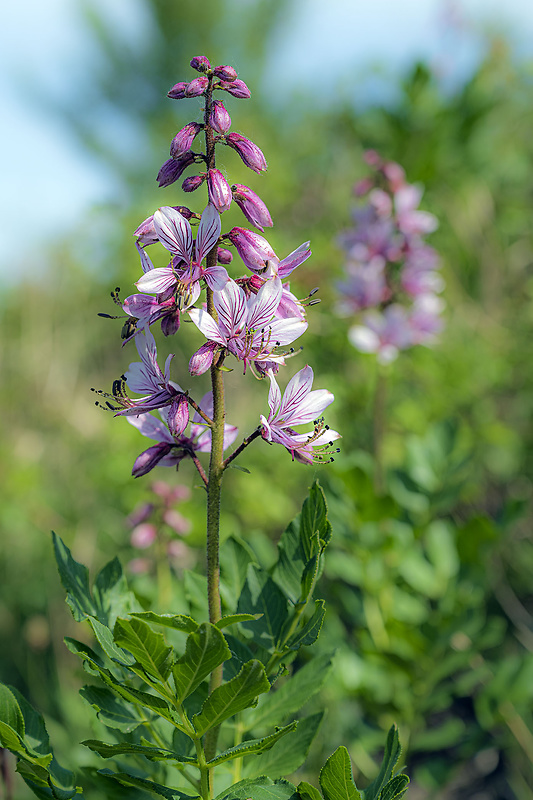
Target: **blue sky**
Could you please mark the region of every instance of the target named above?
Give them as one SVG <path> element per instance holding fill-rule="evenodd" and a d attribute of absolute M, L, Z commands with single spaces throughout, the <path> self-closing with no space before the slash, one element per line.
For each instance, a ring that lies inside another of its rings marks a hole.
<path fill-rule="evenodd" d="M 40 267 L 39 247 L 70 229 L 92 204 L 112 199 L 115 188 L 102 170 L 78 146 L 60 124 L 40 106 L 38 87 L 44 85 L 59 95 L 72 87 L 92 57 L 90 42 L 84 33 L 74 0 L 28 0 L 24 3 L 9 3 L 3 11 L 3 46 L 0 52 L 0 93 L 4 122 L 0 130 L 0 164 L 3 190 L 0 196 L 0 213 L 9 232 L 0 262 L 0 280 L 12 280 L 25 271 Z M 353 86 L 346 76 L 358 74 L 353 100 L 363 105 L 371 100 L 377 88 L 385 98 L 388 82 L 384 79 L 379 86 L 368 76 L 372 67 L 381 67 L 385 75 L 398 75 L 420 57 L 430 61 L 452 88 L 473 70 L 482 53 L 481 24 L 508 32 L 517 50 L 527 57 L 533 54 L 533 0 L 391 0 L 329 0 L 326 12 L 323 0 L 294 0 L 291 12 L 278 28 L 269 67 L 269 84 L 276 86 L 280 103 L 308 84 L 310 73 L 322 102 L 327 103 L 333 77 Z M 129 37 L 140 39 L 142 35 L 142 0 L 114 0 L 104 6 Z M 29 196 L 36 198 L 31 208 L 21 211 Z M 236 8 L 254 0 L 230 0 Z M 93 5 L 100 5 L 103 0 L 91 0 Z"/>

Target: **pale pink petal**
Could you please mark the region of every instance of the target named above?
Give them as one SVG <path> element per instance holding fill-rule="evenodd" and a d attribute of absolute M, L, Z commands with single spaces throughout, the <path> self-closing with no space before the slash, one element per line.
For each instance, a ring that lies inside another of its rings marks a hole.
<path fill-rule="evenodd" d="M 193 241 L 191 227 L 189 223 L 178 211 L 171 207 L 162 207 L 155 212 L 154 217 L 154 227 L 157 235 L 160 241 L 167 250 L 177 255 L 186 263 L 190 263 L 192 252 L 192 245 Z"/>
<path fill-rule="evenodd" d="M 279 407 L 278 416 L 289 424 L 296 424 L 291 422 L 293 416 L 302 402 L 311 390 L 313 381 L 313 369 L 308 364 L 293 376 L 288 383 Z"/>
<path fill-rule="evenodd" d="M 126 416 L 127 421 L 136 428 L 145 436 L 160 442 L 175 443 L 168 429 L 164 423 L 148 413 L 136 416 Z"/>
<path fill-rule="evenodd" d="M 290 344 L 296 339 L 304 333 L 308 326 L 307 321 L 295 318 L 275 320 L 268 326 L 270 333 L 270 342 L 272 346 L 276 345 L 283 346 Z"/>
<path fill-rule="evenodd" d="M 196 260 L 199 264 L 203 259 L 216 244 L 220 235 L 221 229 L 221 222 L 220 215 L 213 205 L 209 204 L 205 209 L 202 215 L 198 230 L 196 241 Z"/>
<path fill-rule="evenodd" d="M 280 409 L 280 417 L 283 412 L 283 418 L 286 423 L 292 426 L 306 424 L 313 421 L 321 416 L 326 407 L 330 405 L 334 400 L 334 396 L 329 390 L 316 390 L 309 393 L 300 403 L 297 408 L 293 408 L 290 412 L 290 417 L 288 411 L 284 412 Z"/>
<path fill-rule="evenodd" d="M 311 251 L 309 247 L 310 242 L 305 242 L 279 263 L 278 270 L 278 274 L 280 278 L 284 279 L 298 266 L 311 256 Z"/>
<path fill-rule="evenodd" d="M 227 338 L 223 335 L 214 319 L 206 311 L 192 307 L 188 312 L 191 319 L 207 339 L 211 340 L 223 345 L 227 344 Z"/>
<path fill-rule="evenodd" d="M 241 330 L 245 324 L 247 308 L 246 296 L 243 290 L 232 280 L 228 280 L 223 290 L 214 294 L 214 303 L 219 317 L 219 321 L 228 334 L 232 335 Z"/>
<path fill-rule="evenodd" d="M 349 340 L 360 352 L 375 353 L 379 349 L 380 343 L 379 337 L 376 332 L 365 326 L 359 325 L 351 327 L 348 333 Z"/>
<path fill-rule="evenodd" d="M 266 281 L 255 296 L 252 295 L 248 300 L 248 308 L 247 327 L 251 329 L 261 329 L 272 319 L 278 307 L 281 297 L 283 289 L 282 284 L 278 277 Z"/>
<path fill-rule="evenodd" d="M 135 284 L 141 292 L 161 294 L 165 292 L 177 283 L 177 276 L 171 267 L 164 267 L 152 269 L 144 274 Z"/>
<path fill-rule="evenodd" d="M 273 373 L 271 371 L 270 376 L 270 386 L 268 400 L 270 410 L 272 416 L 275 416 L 280 406 L 281 402 L 281 392 Z"/>
<path fill-rule="evenodd" d="M 137 241 L 135 245 L 138 251 L 140 257 L 141 263 L 142 268 L 144 273 L 148 272 L 154 269 L 152 262 L 145 250 Z"/>
<path fill-rule="evenodd" d="M 222 291 L 230 279 L 225 268 L 221 266 L 213 266 L 204 270 L 203 276 L 209 288 L 216 292 Z"/>
<path fill-rule="evenodd" d="M 418 186 L 407 184 L 397 191 L 394 196 L 395 207 L 398 214 L 403 214 L 412 211 L 418 207 L 423 192 Z"/>

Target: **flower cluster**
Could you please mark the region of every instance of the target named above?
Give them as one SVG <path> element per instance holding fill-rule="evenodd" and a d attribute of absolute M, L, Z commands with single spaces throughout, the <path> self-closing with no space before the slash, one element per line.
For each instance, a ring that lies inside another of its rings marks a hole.
<path fill-rule="evenodd" d="M 214 435 L 216 400 L 210 392 L 198 403 L 170 377 L 171 354 L 160 368 L 152 326 L 158 321 L 165 337 L 178 333 L 184 313 L 205 339 L 190 359 L 189 372 L 193 376 L 220 370 L 231 356 L 258 377 L 270 378 L 269 414 L 226 462 L 256 437 L 281 444 L 298 460 L 308 463 L 330 460 L 332 443 L 340 435 L 326 427 L 319 416 L 334 398 L 328 391 L 311 392 L 312 370 L 306 366 L 290 381 L 283 401 L 274 376 L 294 352 L 293 343 L 307 330 L 306 307 L 318 301 L 310 297 L 300 301 L 290 290 L 289 275 L 312 255 L 307 241 L 285 258 L 280 258 L 262 234 L 273 223 L 265 202 L 248 186 L 231 183 L 215 162 L 215 148 L 220 144 L 234 150 L 253 173 L 261 173 L 268 166 L 260 148 L 240 133 L 231 132 L 231 119 L 223 101 L 213 97 L 221 91 L 240 99 L 251 97 L 248 88 L 230 65 L 212 67 L 205 56 L 193 57 L 191 65 L 200 75 L 190 81 L 177 83 L 167 94 L 171 99 L 201 98 L 204 106 L 201 121 L 191 121 L 172 138 L 170 157 L 160 169 L 157 180 L 163 188 L 175 183 L 190 166 L 202 165 L 200 171 L 184 178 L 181 189 L 190 194 L 206 183 L 208 204 L 198 213 L 185 206 L 164 205 L 142 222 L 134 232 L 143 275 L 136 282 L 137 291 L 120 303 L 128 319 L 122 334 L 126 342 L 134 339 L 140 357 L 114 385 L 106 403 L 155 443 L 137 457 L 132 475 L 141 477 L 158 465 L 177 467 L 184 458 L 192 458 L 205 484 L 209 482 L 197 455 L 211 450 Z M 234 203 L 258 233 L 242 226 L 223 231 L 222 216 Z M 233 277 L 226 271 L 236 252 L 248 271 L 244 276 Z M 225 425 L 223 449 L 234 443 L 239 431 L 233 425 Z M 298 434 L 292 426 L 315 422 L 312 431 Z M 192 150 L 201 131 L 205 137 L 205 149 Z M 163 265 L 155 265 L 151 255 L 153 247 L 164 260 Z"/>
<path fill-rule="evenodd" d="M 374 175 L 359 182 L 354 189 L 356 197 L 366 197 L 366 204 L 353 211 L 353 227 L 340 237 L 340 243 L 346 254 L 345 279 L 337 285 L 342 296 L 338 306 L 339 313 L 346 315 L 363 312 L 360 324 L 354 325 L 349 332 L 349 340 L 359 351 L 376 353 L 381 362 L 390 362 L 396 358 L 399 351 L 417 344 L 431 345 L 442 328 L 441 314 L 444 303 L 438 295 L 444 285 L 438 272 L 439 260 L 436 251 L 424 241 L 424 236 L 434 231 L 439 224 L 433 215 L 418 208 L 423 193 L 419 187 L 406 182 L 403 167 L 393 162 L 385 162 L 372 150 L 366 154 L 366 162 L 374 169 Z"/>

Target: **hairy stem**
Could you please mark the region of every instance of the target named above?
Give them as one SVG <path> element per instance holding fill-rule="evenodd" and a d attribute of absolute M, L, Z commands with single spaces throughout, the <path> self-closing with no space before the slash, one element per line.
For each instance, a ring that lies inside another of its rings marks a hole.
<path fill-rule="evenodd" d="M 261 433 L 261 429 L 259 426 L 254 432 L 244 439 L 237 449 L 227 458 L 224 460 L 223 464 L 224 470 L 228 467 L 234 459 L 238 457 L 248 445 L 252 443 L 255 439 L 259 437 Z"/>

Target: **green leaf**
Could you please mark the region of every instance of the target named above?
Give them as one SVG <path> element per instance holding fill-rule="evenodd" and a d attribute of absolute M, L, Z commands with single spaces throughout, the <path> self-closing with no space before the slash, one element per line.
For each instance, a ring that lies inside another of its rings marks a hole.
<path fill-rule="evenodd" d="M 133 707 L 119 699 L 109 690 L 105 688 L 91 685 L 82 687 L 80 691 L 81 696 L 97 711 L 97 716 L 106 727 L 120 730 L 125 733 L 129 733 L 141 725 L 145 719 L 141 718 L 135 714 Z"/>
<path fill-rule="evenodd" d="M 326 608 L 324 600 L 315 600 L 315 609 L 311 617 L 303 627 L 295 632 L 291 638 L 287 641 L 286 646 L 290 649 L 297 650 L 302 646 L 310 646 L 317 640 L 321 630 L 326 612 Z"/>
<path fill-rule="evenodd" d="M 144 612 L 133 612 L 130 616 L 143 620 L 146 622 L 168 627 L 188 633 L 192 633 L 198 629 L 198 623 L 189 616 L 180 614 L 176 615 L 172 614 L 157 614 L 151 611 Z"/>
<path fill-rule="evenodd" d="M 243 613 L 237 614 L 227 615 L 223 617 L 215 624 L 218 629 L 221 630 L 229 626 L 237 623 L 259 619 L 263 615 L 259 614 L 248 614 Z"/>
<path fill-rule="evenodd" d="M 14 694 L 8 686 L 0 683 L 0 720 L 24 738 L 25 732 L 25 726 L 22 712 Z"/>
<path fill-rule="evenodd" d="M 251 780 L 246 779 L 241 781 L 220 793 L 215 800 L 298 800 L 295 786 L 287 780 L 273 780 L 265 775 L 258 778 Z"/>
<path fill-rule="evenodd" d="M 354 783 L 350 759 L 347 749 L 341 745 L 327 760 L 319 775 L 319 781 L 325 800 L 361 800 L 361 795 Z"/>
<path fill-rule="evenodd" d="M 166 645 L 163 634 L 154 632 L 148 623 L 140 619 L 134 617 L 128 620 L 120 618 L 116 621 L 113 634 L 115 642 L 129 650 L 147 674 L 163 682 L 167 679 L 171 668 L 172 648 Z"/>
<path fill-rule="evenodd" d="M 245 777 L 252 778 L 266 773 L 273 778 L 277 778 L 291 774 L 301 767 L 307 756 L 312 742 L 317 732 L 325 712 L 320 712 L 299 720 L 297 729 L 267 752 L 247 764 L 244 771 Z"/>
<path fill-rule="evenodd" d="M 191 795 L 180 790 L 171 788 L 140 777 L 133 776 L 123 772 L 113 773 L 107 770 L 99 770 L 98 774 L 117 781 L 124 786 L 131 786 L 162 797 L 166 800 L 191 800 Z"/>
<path fill-rule="evenodd" d="M 184 699 L 217 667 L 225 661 L 231 658 L 231 654 L 225 639 L 223 635 L 216 626 L 206 622 L 201 624 L 197 631 L 188 635 L 185 654 L 177 661 L 173 668 L 173 673 L 179 705 L 183 703 Z"/>
<path fill-rule="evenodd" d="M 88 615 L 97 616 L 97 610 L 91 595 L 89 584 L 89 577 L 87 567 L 75 561 L 72 557 L 70 550 L 56 534 L 52 532 L 55 554 L 62 585 L 67 593 L 67 602 L 76 621 L 83 621 Z"/>
<path fill-rule="evenodd" d="M 241 540 L 231 536 L 224 543 L 220 551 L 220 591 L 225 607 L 232 611 L 235 610 L 237 600 L 241 593 L 246 579 L 248 564 L 257 560 L 252 550 Z"/>
<path fill-rule="evenodd" d="M 377 776 L 374 780 L 364 791 L 364 800 L 378 800 L 381 791 L 386 784 L 390 781 L 395 767 L 401 755 L 401 747 L 399 739 L 397 726 L 393 725 L 388 732 L 384 753 L 380 770 Z"/>
<path fill-rule="evenodd" d="M 112 661 L 116 661 L 122 666 L 132 666 L 135 662 L 135 658 L 128 652 L 115 644 L 111 630 L 97 619 L 93 617 L 89 617 L 89 622 L 92 628 L 96 638 L 105 653 Z"/>
<path fill-rule="evenodd" d="M 299 796 L 301 800 L 323 800 L 322 796 L 318 790 L 313 786 L 305 781 L 301 781 L 297 788 Z"/>
<path fill-rule="evenodd" d="M 223 721 L 253 704 L 259 694 L 266 692 L 271 688 L 262 664 L 258 661 L 252 660 L 244 665 L 236 677 L 216 689 L 206 700 L 200 713 L 193 717 L 192 721 L 198 734 L 202 735 L 208 730 L 219 725 Z"/>
<path fill-rule="evenodd" d="M 152 746 L 123 742 L 116 744 L 110 744 L 97 740 L 90 739 L 82 742 L 82 744 L 97 753 L 104 758 L 114 758 L 118 755 L 141 755 L 151 760 L 157 761 L 162 760 L 170 760 L 189 763 L 197 765 L 196 759 L 180 756 L 168 749 Z"/>
<path fill-rule="evenodd" d="M 114 559 L 104 566 L 97 576 L 93 588 L 93 594 L 99 620 L 104 623 L 112 630 L 118 616 L 125 616 L 138 609 L 139 605 L 133 593 L 128 590 L 127 580 L 123 573 L 122 567 L 118 559 Z"/>
<path fill-rule="evenodd" d="M 300 599 L 301 591 L 301 577 L 306 564 L 305 555 L 300 540 L 300 514 L 291 521 L 283 533 L 278 544 L 278 560 L 272 573 L 273 579 L 295 605 Z"/>
<path fill-rule="evenodd" d="M 315 480 L 304 503 L 302 508 L 300 528 L 300 538 L 304 550 L 306 561 L 310 560 L 316 554 L 315 543 L 315 536 L 317 532 L 323 549 L 328 544 L 331 538 L 331 525 L 327 518 L 327 505 L 324 493 L 317 480 Z"/>
<path fill-rule="evenodd" d="M 229 760 L 254 754 L 260 754 L 268 750 L 282 738 L 296 729 L 298 722 L 294 721 L 288 725 L 279 729 L 274 733 L 262 738 L 249 740 L 226 750 L 221 753 L 215 758 L 208 762 L 208 765 L 213 767 L 223 763 Z"/>
<path fill-rule="evenodd" d="M 23 737 L 12 728 L 5 723 L 0 722 L 0 745 L 32 764 L 46 770 L 53 757 L 52 753 L 42 754 L 36 752 L 25 743 Z"/>
<path fill-rule="evenodd" d="M 189 604 L 191 613 L 194 617 L 205 620 L 209 620 L 209 613 L 207 597 L 207 580 L 205 576 L 190 570 L 184 570 L 183 575 L 183 582 L 185 597 Z"/>
<path fill-rule="evenodd" d="M 253 714 L 247 714 L 244 721 L 247 729 L 254 729 L 268 725 L 279 725 L 291 714 L 299 710 L 323 685 L 332 667 L 332 654 L 323 654 L 309 662 L 278 688 L 273 688 L 266 698 L 262 698 Z"/>
<path fill-rule="evenodd" d="M 408 776 L 400 774 L 390 780 L 383 789 L 379 796 L 379 800 L 397 800 L 402 797 L 403 797 L 407 789 L 409 782 Z"/>
<path fill-rule="evenodd" d="M 252 621 L 242 623 L 244 628 L 250 631 L 253 641 L 267 650 L 275 649 L 282 629 L 288 615 L 287 601 L 282 592 L 266 571 L 250 563 L 248 567 L 246 583 L 240 596 L 237 609 L 239 613 L 248 613 L 262 616 Z"/>
<path fill-rule="evenodd" d="M 317 552 L 306 564 L 302 574 L 301 585 L 301 602 L 305 603 L 309 598 L 313 590 L 321 568 L 321 557 L 320 552 Z M 316 534 L 317 544 L 317 548 L 319 551 L 319 546 L 318 533 Z"/>
<path fill-rule="evenodd" d="M 225 638 L 230 650 L 232 658 L 224 663 L 224 680 L 228 681 L 232 678 L 236 676 L 246 662 L 253 659 L 254 656 L 250 648 L 239 639 L 231 634 L 226 633 Z"/>

